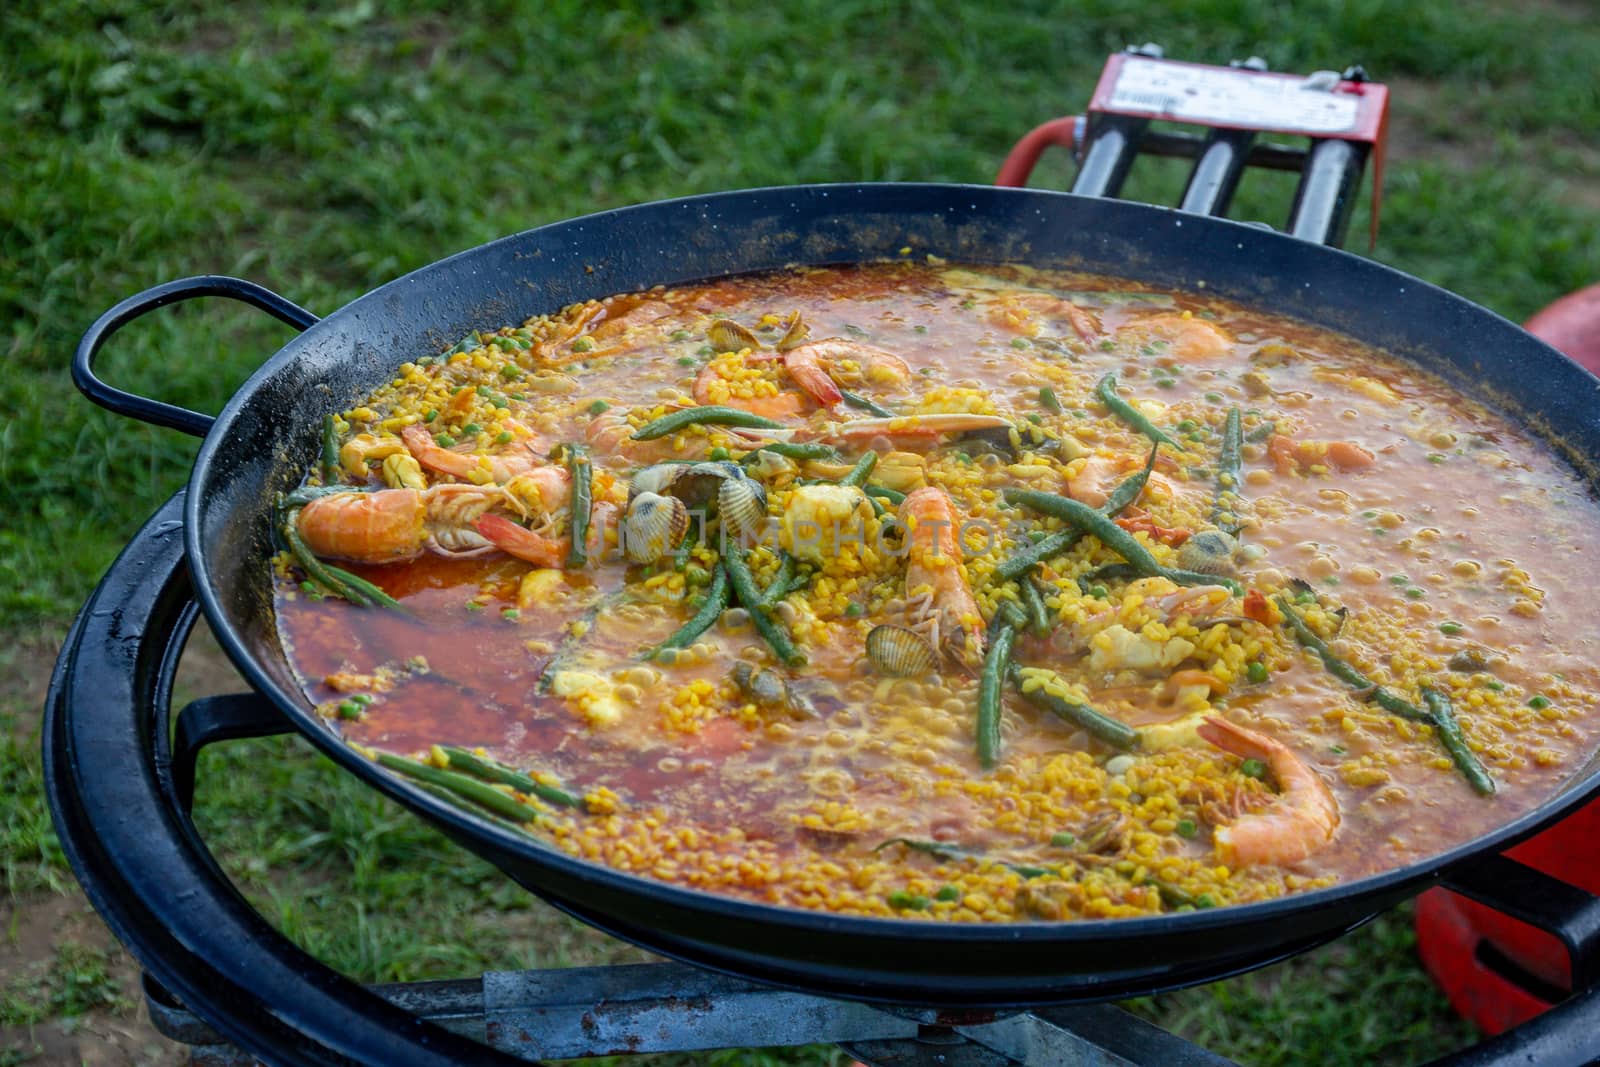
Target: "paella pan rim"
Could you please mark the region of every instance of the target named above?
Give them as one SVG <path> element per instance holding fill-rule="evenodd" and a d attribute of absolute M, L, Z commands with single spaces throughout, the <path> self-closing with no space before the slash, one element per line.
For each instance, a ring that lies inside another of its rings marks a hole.
<path fill-rule="evenodd" d="M 1250 225 L 1144 205 L 1040 191 L 946 184 L 869 183 L 779 187 L 695 196 L 622 208 L 540 227 L 456 254 L 375 289 L 323 319 L 268 360 L 229 400 L 199 451 L 185 505 L 185 542 L 198 600 L 230 659 L 323 753 L 554 901 L 609 902 L 629 929 L 694 930 L 714 958 L 721 923 L 728 937 L 770 933 L 772 958 L 842 950 L 867 960 L 891 944 L 908 955 L 905 965 L 884 963 L 886 975 L 920 973 L 936 948 L 990 951 L 967 966 L 995 991 L 1049 999 L 1043 949 L 1121 945 L 1188 960 L 1232 935 L 1294 941 L 1399 901 L 1458 865 L 1526 837 L 1600 792 L 1593 764 L 1545 802 L 1483 836 L 1412 864 L 1323 889 L 1213 910 L 1127 919 L 959 925 L 907 919 L 855 917 L 765 904 L 687 889 L 580 860 L 450 805 L 380 769 L 343 743 L 305 704 L 284 663 L 262 659 L 261 584 L 233 554 L 263 547 L 272 493 L 309 464 L 316 445 L 306 412 L 336 410 L 387 378 L 395 367 L 474 328 L 514 321 L 588 297 L 798 263 L 867 262 L 912 254 L 1097 270 L 1251 303 L 1345 332 L 1409 359 L 1527 424 L 1578 464 L 1600 455 L 1600 382 L 1492 311 L 1381 264 Z M 272 455 L 238 455 L 239 439 L 266 441 Z M 1017 952 L 1020 972 L 1007 977 L 1005 960 Z"/>

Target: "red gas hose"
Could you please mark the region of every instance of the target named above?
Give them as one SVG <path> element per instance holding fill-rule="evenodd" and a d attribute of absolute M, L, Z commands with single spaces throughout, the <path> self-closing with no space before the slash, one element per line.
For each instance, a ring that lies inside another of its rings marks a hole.
<path fill-rule="evenodd" d="M 1054 119 L 1039 125 L 1019 139 L 1008 154 L 993 184 L 1004 187 L 1021 187 L 1026 185 L 1031 173 L 1045 149 L 1052 145 L 1059 145 L 1073 152 L 1082 141 L 1087 121 L 1082 114 Z"/>

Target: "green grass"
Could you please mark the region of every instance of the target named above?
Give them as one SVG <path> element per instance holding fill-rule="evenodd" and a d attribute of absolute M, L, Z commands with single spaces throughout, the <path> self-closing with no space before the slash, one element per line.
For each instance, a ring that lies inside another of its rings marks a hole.
<path fill-rule="evenodd" d="M 96 1009 L 125 1010 L 126 1002 L 119 984 L 111 974 L 107 952 L 70 942 L 57 945 L 54 959 L 44 966 L 37 964 L 11 977 L 0 996 L 0 1027 L 25 1027 L 59 1016 L 79 1016 Z"/>
<path fill-rule="evenodd" d="M 78 336 L 97 313 L 135 290 L 183 275 L 214 271 L 249 277 L 322 312 L 402 273 L 494 237 L 585 212 L 675 195 L 766 184 L 865 179 L 988 181 L 1017 135 L 1086 101 L 1107 51 L 1155 38 L 1175 57 L 1217 62 L 1257 53 L 1282 70 L 1361 64 L 1396 87 L 1397 114 L 1377 257 L 1519 319 L 1564 292 L 1600 279 L 1600 31 L 1580 1 L 1524 5 L 1391 0 L 1136 0 L 1065 13 L 1050 4 L 798 3 L 741 8 L 676 0 L 600 10 L 578 3 L 379 4 L 366 0 L 306 12 L 294 4 L 150 6 L 119 0 L 50 5 L 36 0 L 8 7 L 0 92 L 6 180 L 0 183 L 0 472 L 12 520 L 0 526 L 0 624 L 9 636 L 58 633 L 111 558 L 153 508 L 183 483 L 194 442 L 95 411 L 72 390 L 65 369 Z M 208 756 L 199 811 L 221 860 L 268 916 L 309 949 L 361 980 L 397 980 L 624 958 L 628 951 L 594 938 L 291 741 L 233 743 Z M 1255 975 L 1142 1003 L 1139 1010 L 1248 1062 L 1404 1063 L 1468 1039 L 1416 968 L 1404 914 L 1294 962 Z M 158 312 L 123 331 L 103 354 L 108 380 L 202 410 L 214 410 L 289 331 L 256 313 L 211 301 Z M 9 698 L 0 714 L 0 873 L 13 900 L 67 888 L 68 878 L 44 808 L 32 711 Z M 1281 176 L 1250 176 L 1234 215 L 1281 223 L 1293 184 Z M 1136 167 L 1129 194 L 1172 202 L 1184 180 L 1181 166 L 1149 160 Z M 102 1009 L 89 961 L 85 993 L 28 1002 L 57 1017 Z M 1036 184 L 1064 187 L 1072 168 L 1057 155 L 1040 168 Z M 35 677 L 45 666 L 13 651 L 0 674 Z M 826 1063 L 832 1055 L 813 1049 L 778 1062 Z M 1353 222 L 1351 247 L 1364 248 L 1365 208 Z M 728 1054 L 715 1063 L 760 1063 L 756 1055 Z"/>

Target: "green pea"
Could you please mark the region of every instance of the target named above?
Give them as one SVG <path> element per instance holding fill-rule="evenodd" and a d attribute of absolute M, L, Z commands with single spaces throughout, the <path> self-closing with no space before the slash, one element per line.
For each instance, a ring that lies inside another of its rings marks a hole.
<path fill-rule="evenodd" d="M 509 607 L 502 610 L 502 617 L 508 620 L 515 621 L 520 619 L 520 610 L 513 607 Z"/>
<path fill-rule="evenodd" d="M 456 444 L 456 440 L 453 436 L 446 434 L 438 434 L 435 439 L 437 444 L 444 448 L 448 448 Z"/>
<path fill-rule="evenodd" d="M 588 406 L 588 412 L 592 415 L 599 415 L 609 409 L 609 403 L 601 399 L 597 399 Z"/>
<path fill-rule="evenodd" d="M 725 461 L 730 459 L 731 454 L 727 448 L 719 446 L 711 450 L 708 458 L 713 461 Z"/>
<path fill-rule="evenodd" d="M 1444 634 L 1453 636 L 1461 633 L 1464 628 L 1461 624 L 1453 621 L 1447 621 L 1440 624 L 1438 628 Z"/>
<path fill-rule="evenodd" d="M 1195 822 L 1186 818 L 1177 821 L 1175 829 L 1178 835 L 1187 839 L 1192 839 L 1196 837 L 1198 833 L 1198 828 Z"/>
<path fill-rule="evenodd" d="M 687 356 L 683 356 L 676 360 L 677 364 L 684 367 L 694 366 L 697 362 L 694 358 Z"/>
<path fill-rule="evenodd" d="M 339 704 L 337 710 L 339 719 L 350 720 L 355 720 L 361 718 L 363 709 L 360 705 L 351 700 L 346 700 Z"/>
<path fill-rule="evenodd" d="M 482 433 L 482 427 L 474 423 L 469 423 L 462 427 L 461 431 L 464 436 L 472 436 Z"/>
<path fill-rule="evenodd" d="M 919 894 L 913 894 L 906 891 L 896 891 L 888 895 L 887 902 L 893 908 L 905 910 L 925 910 L 930 904 L 930 899 Z"/>
<path fill-rule="evenodd" d="M 1239 769 L 1241 774 L 1251 778 L 1258 779 L 1264 778 L 1267 770 L 1265 763 L 1255 759 L 1246 759 L 1241 764 Z"/>
<path fill-rule="evenodd" d="M 1543 710 L 1551 705 L 1549 699 L 1541 695 L 1537 695 L 1527 700 L 1527 706 L 1535 710 Z"/>
<path fill-rule="evenodd" d="M 935 899 L 942 902 L 952 902 L 960 899 L 962 895 L 961 890 L 956 886 L 947 884 L 939 889 L 935 895 Z"/>
<path fill-rule="evenodd" d="M 582 336 L 575 339 L 571 344 L 572 351 L 577 352 L 588 352 L 593 350 L 595 346 L 594 341 L 590 338 L 586 336 Z"/>
<path fill-rule="evenodd" d="M 1256 684 L 1264 683 L 1268 680 L 1269 672 L 1266 666 L 1258 661 L 1253 661 L 1248 664 L 1246 672 L 1249 682 Z"/>
<path fill-rule="evenodd" d="M 1072 847 L 1076 842 L 1076 838 L 1074 834 L 1066 832 L 1053 834 L 1049 841 L 1052 847 Z"/>

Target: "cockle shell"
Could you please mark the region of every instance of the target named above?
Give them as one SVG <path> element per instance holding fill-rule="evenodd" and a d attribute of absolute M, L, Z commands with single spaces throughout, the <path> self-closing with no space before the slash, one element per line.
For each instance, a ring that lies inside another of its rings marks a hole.
<path fill-rule="evenodd" d="M 935 650 L 921 635 L 907 628 L 891 624 L 883 624 L 871 629 L 866 638 L 866 651 L 871 662 L 883 673 L 898 677 L 918 677 L 932 672 L 936 662 Z"/>
<path fill-rule="evenodd" d="M 622 523 L 623 546 L 626 557 L 634 563 L 651 563 L 659 560 L 675 548 L 688 530 L 690 518 L 686 505 L 677 498 L 644 491 L 634 498 Z"/>

